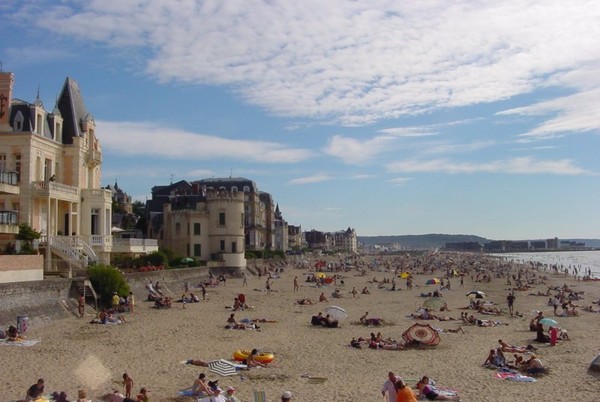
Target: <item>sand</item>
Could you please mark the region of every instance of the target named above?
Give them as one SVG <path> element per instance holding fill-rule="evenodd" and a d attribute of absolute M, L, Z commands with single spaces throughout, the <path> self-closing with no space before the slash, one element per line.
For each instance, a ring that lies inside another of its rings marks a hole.
<path fill-rule="evenodd" d="M 27 334 L 29 339 L 41 339 L 39 343 L 30 347 L 0 346 L 0 401 L 7 401 L 23 397 L 26 389 L 40 377 L 45 379 L 47 391 L 65 391 L 72 399 L 80 388 L 86 389 L 94 401 L 114 389 L 123 389 L 119 381 L 125 371 L 134 379 L 134 391 L 146 386 L 152 401 L 191 401 L 191 398 L 177 398 L 177 390 L 190 386 L 199 373 L 206 372 L 209 379 L 219 379 L 220 387 L 235 386 L 237 397 L 244 401 L 253 401 L 253 390 L 264 390 L 269 401 L 279 401 L 282 393 L 290 389 L 296 401 L 382 401 L 381 387 L 390 370 L 410 381 L 427 375 L 435 379 L 437 384 L 458 390 L 463 401 L 557 400 L 561 401 L 596 400 L 599 377 L 589 372 L 588 367 L 600 346 L 599 313 L 582 312 L 580 317 L 556 318 L 572 339 L 553 346 L 537 344 L 539 357 L 552 371 L 530 383 L 501 380 L 494 377 L 495 371 L 481 367 L 489 349 L 496 347 L 498 338 L 517 346 L 531 343 L 536 334 L 527 329 L 536 309 L 552 317 L 552 307 L 547 306 L 548 297 L 530 296 L 529 292 L 546 291 L 546 285 L 539 285 L 532 290 L 516 292 L 515 309 L 525 316 L 479 316 L 508 324 L 493 327 L 463 326 L 465 333 L 441 333 L 441 343 L 435 348 L 395 351 L 351 348 L 347 345 L 352 337 L 369 336 L 370 332 L 381 332 L 383 336 L 401 339 L 401 333 L 417 321 L 443 328 L 459 328 L 460 321 L 419 321 L 406 316 L 421 306 L 424 300 L 420 293 L 433 291 L 436 287 L 424 283 L 432 274 L 415 274 L 413 291 L 406 290 L 405 281 L 398 279 L 399 292 L 376 288 L 371 279 L 392 278 L 393 264 L 379 264 L 365 276 L 357 276 L 357 270 L 342 273 L 345 284 L 339 287 L 344 297 L 326 303 L 317 303 L 322 290 L 329 297 L 332 287 L 320 288 L 303 281 L 309 269 L 294 269 L 292 265 L 286 266 L 280 278 L 273 279 L 273 293 L 264 292 L 265 278 L 250 277 L 247 287 L 242 287 L 243 279 L 229 279 L 225 285 L 208 289 L 207 301 L 186 306 L 176 303 L 169 310 L 157 310 L 144 300 L 146 293 L 137 290 L 137 312 L 127 316 L 128 323 L 117 325 L 89 325 L 90 314 L 85 319 L 71 318 L 30 328 Z M 179 363 L 187 358 L 216 359 L 231 359 L 235 350 L 253 348 L 272 351 L 277 356 L 268 368 L 253 369 L 232 377 L 220 377 L 203 368 Z M 489 283 L 475 282 L 467 275 L 461 288 L 457 278 L 452 279 L 452 290 L 442 292 L 450 308 L 447 315 L 458 319 L 468 304 L 467 291 L 478 290 L 485 292 L 489 300 L 506 310 L 507 279 L 495 278 Z M 234 297 L 243 292 L 254 309 L 235 313 L 237 318 L 268 318 L 279 322 L 259 324 L 262 330 L 228 330 L 224 328 Z M 342 306 L 350 315 L 338 328 L 330 329 L 310 326 L 310 317 L 330 305 Z M 548 273 L 547 284 L 568 284 L 578 291 L 586 291 L 585 300 L 575 303 L 587 305 L 600 297 L 600 282 L 577 282 L 572 278 Z M 375 328 L 352 324 L 366 311 L 393 324 Z M 176 297 L 184 290 L 182 283 L 166 283 Z M 310 298 L 317 304 L 303 306 L 295 303 L 300 298 Z M 460 256 L 453 255 L 455 268 L 466 267 Z M 316 383 L 307 379 L 306 375 L 328 378 L 324 382 Z M 293 292 L 293 276 L 298 276 L 300 284 L 299 292 Z M 360 292 L 354 299 L 349 292 L 354 286 Z M 372 294 L 359 294 L 365 285 Z M 374 258 L 366 256 L 363 261 L 370 264 Z M 422 266 L 436 266 L 431 260 Z"/>

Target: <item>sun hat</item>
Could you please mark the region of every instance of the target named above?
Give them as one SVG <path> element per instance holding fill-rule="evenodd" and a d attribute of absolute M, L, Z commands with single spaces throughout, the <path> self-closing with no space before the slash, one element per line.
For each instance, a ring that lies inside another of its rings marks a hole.
<path fill-rule="evenodd" d="M 228 388 L 227 386 L 227 391 L 235 391 L 235 388 L 231 386 L 229 386 Z"/>

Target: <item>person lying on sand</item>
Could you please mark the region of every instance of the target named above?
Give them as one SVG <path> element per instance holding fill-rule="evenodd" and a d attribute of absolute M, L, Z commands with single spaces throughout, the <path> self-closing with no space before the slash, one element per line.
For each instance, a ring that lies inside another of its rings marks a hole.
<path fill-rule="evenodd" d="M 534 346 L 530 345 L 528 345 L 525 347 L 519 347 L 511 345 L 508 344 L 501 339 L 499 339 L 498 342 L 500 345 L 501 350 L 504 352 L 511 353 L 526 353 L 537 350 Z"/>

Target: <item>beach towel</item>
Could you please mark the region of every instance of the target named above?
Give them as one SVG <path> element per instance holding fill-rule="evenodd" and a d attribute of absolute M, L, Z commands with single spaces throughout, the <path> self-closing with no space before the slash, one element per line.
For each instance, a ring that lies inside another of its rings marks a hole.
<path fill-rule="evenodd" d="M 5 339 L 0 339 L 0 346 L 18 346 L 25 347 L 32 346 L 42 341 L 40 340 L 42 339 L 25 339 L 17 341 L 9 341 Z"/>
<path fill-rule="evenodd" d="M 524 382 L 533 382 L 537 381 L 535 378 L 523 375 L 519 373 L 505 372 L 499 372 L 495 374 L 496 379 L 497 378 L 511 381 Z"/>

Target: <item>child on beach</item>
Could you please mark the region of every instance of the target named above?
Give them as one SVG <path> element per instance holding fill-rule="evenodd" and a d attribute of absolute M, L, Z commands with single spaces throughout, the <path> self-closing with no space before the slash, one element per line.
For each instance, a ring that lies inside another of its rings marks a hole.
<path fill-rule="evenodd" d="M 131 377 L 126 373 L 124 373 L 123 376 L 123 384 L 125 388 L 125 397 L 127 398 L 131 398 L 131 393 L 134 383 Z"/>

